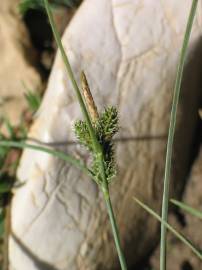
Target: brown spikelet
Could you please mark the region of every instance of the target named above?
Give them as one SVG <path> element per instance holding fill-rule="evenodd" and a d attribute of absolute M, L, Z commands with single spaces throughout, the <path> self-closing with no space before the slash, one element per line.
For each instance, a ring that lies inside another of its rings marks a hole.
<path fill-rule="evenodd" d="M 83 94 L 86 104 L 88 108 L 89 113 L 91 117 L 94 122 L 99 118 L 99 114 L 98 113 L 97 108 L 94 101 L 88 84 L 87 79 L 83 71 L 81 74 L 81 84 L 83 92 Z"/>

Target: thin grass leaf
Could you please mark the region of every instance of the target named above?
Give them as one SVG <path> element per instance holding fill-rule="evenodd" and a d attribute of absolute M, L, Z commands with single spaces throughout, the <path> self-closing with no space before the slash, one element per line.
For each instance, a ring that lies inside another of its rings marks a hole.
<path fill-rule="evenodd" d="M 182 78 L 187 51 L 189 41 L 192 27 L 196 11 L 198 0 L 193 0 L 189 16 L 185 33 L 182 48 L 180 54 L 180 58 L 177 70 L 177 74 L 175 83 L 173 100 L 172 105 L 169 130 L 167 146 L 166 161 L 165 167 L 164 184 L 163 194 L 162 207 L 162 214 L 161 214 L 163 222 L 161 224 L 161 232 L 160 255 L 160 270 L 166 270 L 166 248 L 167 228 L 164 222 L 167 222 L 168 218 L 169 191 L 170 180 L 171 170 L 171 164 L 173 148 L 173 145 L 175 130 L 177 114 L 177 110 L 179 99 L 181 87 Z"/>
<path fill-rule="evenodd" d="M 7 155 L 10 150 L 10 148 L 1 148 L 0 146 L 0 171 L 2 167 L 3 167 L 4 163 L 5 160 Z M 1 177 L 1 173 L 0 175 Z"/>
<path fill-rule="evenodd" d="M 23 141 L 18 141 L 4 140 L 0 140 L 0 146 L 3 147 L 11 147 L 18 148 L 22 149 L 27 148 L 37 151 L 38 151 L 50 154 L 53 156 L 54 156 L 71 164 L 78 168 L 85 173 L 91 176 L 91 173 L 89 169 L 79 160 L 63 152 L 51 149 L 47 147 L 39 146 L 31 144 L 28 144 Z"/>
<path fill-rule="evenodd" d="M 44 0 L 45 6 L 49 20 L 53 33 L 56 42 L 59 50 L 61 54 L 67 73 L 71 82 L 76 95 L 82 112 L 84 118 L 87 124 L 92 140 L 95 152 L 99 150 L 100 152 L 100 146 L 96 138 L 92 123 L 91 118 L 85 105 L 84 101 L 77 83 L 72 69 L 68 58 L 66 54 L 58 31 L 57 30 L 54 20 L 53 16 L 48 0 Z"/>
<path fill-rule="evenodd" d="M 195 247 L 191 241 L 187 239 L 180 233 L 169 224 L 162 219 L 159 215 L 148 206 L 135 197 L 133 197 L 133 198 L 138 205 L 140 206 L 155 218 L 160 222 L 164 224 L 165 227 L 169 230 L 180 240 L 191 249 L 194 254 L 200 259 L 202 260 L 202 251 Z"/>
<path fill-rule="evenodd" d="M 183 210 L 184 210 L 188 213 L 200 219 L 202 219 L 202 211 L 200 211 L 192 207 L 191 207 L 188 205 L 179 201 L 173 199 L 169 200 L 175 205 L 179 207 Z"/>
<path fill-rule="evenodd" d="M 5 126 L 8 133 L 9 138 L 14 139 L 15 137 L 15 133 L 14 128 L 11 123 L 9 119 L 5 117 L 4 116 L 2 123 L 3 121 L 4 126 Z"/>
<path fill-rule="evenodd" d="M 37 111 L 39 109 L 41 102 L 41 95 L 40 97 L 39 93 L 35 92 L 28 90 L 30 91 L 27 91 L 24 95 L 29 107 L 30 111 L 34 112 L 33 113 Z"/>
<path fill-rule="evenodd" d="M 21 138 L 27 138 L 28 129 L 25 122 L 24 121 L 23 117 L 21 120 L 21 124 L 20 122 L 18 129 L 19 127 L 18 133 L 18 137 Z"/>

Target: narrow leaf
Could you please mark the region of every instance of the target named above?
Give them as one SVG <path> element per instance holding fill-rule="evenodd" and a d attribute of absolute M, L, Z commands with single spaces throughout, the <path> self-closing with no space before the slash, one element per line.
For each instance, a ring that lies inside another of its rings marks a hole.
<path fill-rule="evenodd" d="M 188 45 L 191 33 L 191 31 L 196 11 L 198 0 L 193 0 L 188 19 L 185 33 L 180 55 L 179 63 L 177 68 L 177 72 L 174 90 L 174 93 L 172 105 L 170 120 L 169 132 L 168 137 L 165 168 L 164 183 L 163 193 L 162 208 L 162 214 L 161 214 L 163 222 L 161 224 L 161 232 L 160 255 L 160 270 L 166 270 L 166 244 L 167 228 L 164 222 L 166 222 L 168 218 L 169 191 L 170 182 L 171 168 L 171 163 L 173 150 L 173 146 L 175 130 L 177 114 L 177 110 L 178 106 L 182 79 L 185 61 L 187 53 Z"/>
<path fill-rule="evenodd" d="M 25 95 L 24 95 L 29 107 L 29 108 L 32 112 L 36 112 L 39 108 L 41 103 L 41 98 L 39 94 L 29 90 L 29 91 L 26 92 Z"/>
<path fill-rule="evenodd" d="M 188 213 L 200 219 L 202 219 L 202 211 L 196 210 L 198 209 L 193 208 L 186 204 L 176 200 L 172 199 L 170 201 L 175 205 L 179 207 L 183 210 L 184 210 Z"/>
<path fill-rule="evenodd" d="M 67 162 L 75 166 L 81 170 L 89 175 L 91 175 L 90 172 L 86 166 L 79 160 L 63 152 L 56 150 L 51 149 L 47 147 L 40 146 L 31 144 L 28 144 L 23 141 L 18 141 L 4 140 L 0 140 L 0 146 L 5 147 L 11 147 L 23 149 L 26 148 L 32 149 L 32 150 L 44 152 L 50 154 Z"/>
<path fill-rule="evenodd" d="M 202 251 L 195 247 L 191 241 L 187 239 L 180 233 L 169 224 L 162 219 L 158 214 L 145 204 L 138 199 L 134 197 L 135 202 L 150 214 L 160 222 L 164 224 L 165 227 L 169 230 L 180 240 L 189 247 L 198 258 L 202 260 Z"/>

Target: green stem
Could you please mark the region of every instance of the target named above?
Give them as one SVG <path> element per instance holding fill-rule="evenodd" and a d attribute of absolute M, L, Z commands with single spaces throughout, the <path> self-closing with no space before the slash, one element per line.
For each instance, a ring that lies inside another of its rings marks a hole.
<path fill-rule="evenodd" d="M 105 190 L 107 189 L 104 189 L 103 192 L 104 200 L 105 200 L 108 213 L 112 229 L 114 240 L 118 255 L 121 267 L 122 270 L 127 270 L 127 267 L 125 259 L 121 246 L 119 234 L 118 228 L 116 222 L 116 221 L 113 210 L 109 193 L 110 192 Z"/>
<path fill-rule="evenodd" d="M 70 64 L 61 41 L 61 39 L 57 30 L 56 27 L 48 0 L 44 0 L 45 6 L 49 19 L 55 39 L 58 47 L 61 53 L 66 69 L 75 91 L 82 111 L 84 118 L 86 121 L 91 138 L 92 139 L 94 152 L 97 156 L 99 161 L 100 167 L 100 171 L 103 182 L 102 183 L 102 188 L 104 192 L 105 195 L 108 190 L 108 184 L 105 169 L 103 150 L 102 145 L 98 142 L 92 122 L 84 102 L 78 86 L 76 81 Z M 121 265 L 123 264 L 122 269 L 122 270 L 126 270 L 125 260 L 121 251 L 120 253 L 120 243 L 118 235 L 118 231 L 117 226 L 113 225 L 117 223 L 115 223 L 115 219 L 113 213 L 110 200 L 109 194 L 108 192 L 107 198 L 108 196 L 107 203 L 108 207 L 112 210 L 108 211 L 110 214 L 110 220 L 112 224 L 112 227 L 116 245 L 116 247 L 118 247 L 117 251 L 120 259 Z M 121 258 L 120 256 L 121 253 Z"/>
<path fill-rule="evenodd" d="M 186 56 L 187 50 L 194 18 L 197 6 L 198 0 L 193 0 L 191 9 L 187 24 L 186 30 L 181 51 L 180 55 L 180 59 L 177 70 L 177 74 L 175 84 L 174 90 L 174 94 L 172 106 L 170 124 L 168 138 L 165 169 L 164 182 L 164 186 L 162 206 L 162 214 L 161 233 L 160 256 L 160 270 L 166 270 L 166 247 L 167 229 L 164 222 L 167 222 L 168 218 L 169 190 L 169 186 L 171 171 L 171 163 L 173 148 L 174 135 L 175 131 L 177 111 L 181 86 L 183 72 Z"/>
<path fill-rule="evenodd" d="M 73 165 L 78 168 L 85 173 L 90 176 L 91 176 L 90 172 L 86 166 L 81 162 L 73 157 L 64 153 L 60 151 L 54 150 L 46 147 L 34 145 L 32 144 L 28 144 L 22 141 L 16 142 L 18 141 L 4 140 L 0 140 L 0 146 L 5 147 L 10 147 L 19 148 L 21 149 L 28 148 L 33 150 L 47 153 L 59 158 Z"/>
<path fill-rule="evenodd" d="M 99 147 L 99 144 L 96 137 L 90 117 L 82 97 L 81 93 L 74 76 L 69 60 L 66 54 L 60 37 L 58 32 L 54 21 L 53 16 L 48 0 L 44 0 L 45 6 L 51 26 L 53 33 L 55 39 L 60 52 L 62 56 L 63 61 L 68 74 L 74 90 L 76 94 L 85 120 L 86 120 L 91 137 L 93 142 L 95 152 Z"/>

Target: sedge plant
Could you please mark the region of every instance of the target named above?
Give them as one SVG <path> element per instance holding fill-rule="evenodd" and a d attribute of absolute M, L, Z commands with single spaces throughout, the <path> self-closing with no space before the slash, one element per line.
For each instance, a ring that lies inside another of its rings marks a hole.
<path fill-rule="evenodd" d="M 116 174 L 116 165 L 114 155 L 114 148 L 112 139 L 118 130 L 118 113 L 115 107 L 106 107 L 103 112 L 99 114 L 94 101 L 85 75 L 83 71 L 81 77 L 83 94 L 80 90 L 76 81 L 70 64 L 61 41 L 61 39 L 55 25 L 50 5 L 48 0 L 43 0 L 43 6 L 45 7 L 53 33 L 55 39 L 60 52 L 68 75 L 78 100 L 83 116 L 83 120 L 76 121 L 74 129 L 75 130 L 75 134 L 81 144 L 87 148 L 92 157 L 92 163 L 90 169 L 81 161 L 60 151 L 50 149 L 49 147 L 40 146 L 27 143 L 23 141 L 0 140 L 0 146 L 5 147 L 26 148 L 30 148 L 38 151 L 42 151 L 51 154 L 64 160 L 77 167 L 87 174 L 90 178 L 96 182 L 103 195 L 110 221 L 116 247 L 121 267 L 122 270 L 127 270 L 127 267 L 125 259 L 121 246 L 118 228 L 112 206 L 109 189 L 109 186 L 113 178 Z"/>
<path fill-rule="evenodd" d="M 91 94 L 87 80 L 84 73 L 82 73 L 83 96 L 81 93 L 75 78 L 70 64 L 61 41 L 59 34 L 56 28 L 51 9 L 49 5 L 48 0 L 44 0 L 45 6 L 56 42 L 62 56 L 62 58 L 76 95 L 83 115 L 84 120 L 76 122 L 75 127 L 75 133 L 81 144 L 85 145 L 91 153 L 93 158 L 93 162 L 91 170 L 92 172 L 92 179 L 95 180 L 103 194 L 111 224 L 113 234 L 116 247 L 121 267 L 122 270 L 126 270 L 127 268 L 125 258 L 121 246 L 119 233 L 110 198 L 109 185 L 115 173 L 114 151 L 113 147 L 112 138 L 118 130 L 118 117 L 116 108 L 112 107 L 108 108 L 100 115 L 98 113 Z"/>
<path fill-rule="evenodd" d="M 122 270 L 127 270 L 125 258 L 121 247 L 118 229 L 112 207 L 109 190 L 109 186 L 116 173 L 116 169 L 114 157 L 114 151 L 112 139 L 115 134 L 118 130 L 118 114 L 115 107 L 107 107 L 100 115 L 98 112 L 90 91 L 88 83 L 84 73 L 82 73 L 82 86 L 83 92 L 82 95 L 76 81 L 67 56 L 65 52 L 60 38 L 54 22 L 50 6 L 47 0 L 37 1 L 43 3 L 47 12 L 56 42 L 60 51 L 68 74 L 76 94 L 84 119 L 76 121 L 75 126 L 75 134 L 81 144 L 85 146 L 92 155 L 92 163 L 90 169 L 81 161 L 60 151 L 55 150 L 48 147 L 40 146 L 27 143 L 23 141 L 0 139 L 0 146 L 7 148 L 11 147 L 18 148 L 30 148 L 37 151 L 42 151 L 59 158 L 75 166 L 81 170 L 94 180 L 98 185 L 103 194 L 106 204 L 119 259 Z M 161 238 L 160 261 L 160 270 L 166 270 L 166 241 L 167 229 L 171 230 L 179 239 L 189 246 L 196 255 L 201 259 L 201 252 L 189 241 L 179 233 L 170 225 L 167 223 L 168 215 L 169 189 L 169 185 L 173 144 L 176 120 L 178 102 L 179 98 L 183 71 L 190 34 L 197 5 L 198 0 L 193 0 L 185 34 L 178 67 L 173 100 L 167 147 L 165 171 L 162 210 L 162 217 L 158 216 L 153 210 L 141 202 L 137 199 L 135 199 L 138 204 L 161 222 Z"/>

